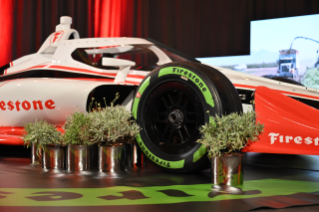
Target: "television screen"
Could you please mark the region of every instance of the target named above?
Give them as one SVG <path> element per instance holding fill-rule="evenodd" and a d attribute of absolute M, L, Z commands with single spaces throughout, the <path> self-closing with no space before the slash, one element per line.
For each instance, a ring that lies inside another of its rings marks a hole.
<path fill-rule="evenodd" d="M 308 87 L 319 89 L 319 29 L 318 25 L 319 21 L 319 15 L 302 16 L 267 20 L 253 21 L 251 23 L 250 55 L 242 56 L 215 57 L 205 58 L 195 58 L 204 63 L 239 71 L 258 76 L 270 78 L 278 76 L 295 80 Z"/>

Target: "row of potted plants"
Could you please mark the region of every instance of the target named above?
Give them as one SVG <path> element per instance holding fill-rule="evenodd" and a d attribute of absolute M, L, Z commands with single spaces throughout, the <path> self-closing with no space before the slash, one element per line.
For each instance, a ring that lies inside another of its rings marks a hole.
<path fill-rule="evenodd" d="M 25 145 L 28 146 L 34 145 L 33 150 L 36 146 L 36 155 L 40 156 L 38 160 L 39 162 L 43 161 L 42 167 L 47 168 L 54 168 L 70 170 L 87 170 L 98 169 L 101 171 L 116 171 L 116 169 L 124 170 L 127 163 L 133 165 L 130 156 L 132 143 L 139 132 L 140 128 L 135 121 L 131 119 L 131 113 L 122 106 L 112 106 L 102 108 L 98 108 L 87 114 L 76 112 L 68 117 L 63 127 L 64 133 L 59 132 L 55 126 L 42 120 L 27 124 L 25 128 L 26 133 L 23 138 Z M 111 164 L 120 164 L 115 167 Z"/>
<path fill-rule="evenodd" d="M 132 164 L 130 155 L 132 155 L 132 144 L 135 138 L 141 129 L 131 117 L 131 113 L 126 110 L 123 106 L 115 106 L 111 105 L 102 109 L 98 107 L 90 113 L 86 114 L 76 112 L 69 116 L 63 127 L 65 134 L 61 133 L 52 125 L 42 120 L 27 124 L 25 128 L 26 133 L 24 137 L 24 141 L 27 146 L 33 144 L 37 147 L 36 151 L 39 156 L 44 149 L 42 158 L 44 168 L 64 168 L 67 170 L 87 170 L 97 168 L 101 171 L 122 171 L 126 168 L 126 164 Z M 256 112 L 249 112 L 241 114 L 235 113 L 224 116 L 219 116 L 211 117 L 211 121 L 200 128 L 203 137 L 197 141 L 208 147 L 208 156 L 211 160 L 212 182 L 218 185 L 239 185 L 243 183 L 242 165 L 243 159 L 242 149 L 251 143 L 257 141 L 259 136 L 263 131 L 264 125 L 256 122 Z M 53 161 L 57 164 L 47 164 Z"/>

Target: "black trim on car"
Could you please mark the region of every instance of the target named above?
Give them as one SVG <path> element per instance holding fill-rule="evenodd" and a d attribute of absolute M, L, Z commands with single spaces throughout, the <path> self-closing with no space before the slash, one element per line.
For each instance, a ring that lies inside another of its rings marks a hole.
<path fill-rule="evenodd" d="M 251 100 L 254 100 L 254 92 L 256 91 L 250 90 L 240 89 L 236 89 L 241 100 L 242 104 L 252 104 L 253 101 Z M 314 108 L 319 110 L 319 101 L 315 100 L 307 99 L 300 97 L 293 96 L 287 95 L 289 97 Z"/>
<path fill-rule="evenodd" d="M 119 94 L 118 98 L 114 103 L 114 105 L 117 105 L 122 104 L 127 97 L 132 91 L 137 89 L 137 87 L 133 86 L 113 85 L 102 85 L 97 87 L 93 90 L 90 93 L 87 100 L 87 107 L 86 105 L 87 112 L 91 112 L 93 110 L 91 109 L 96 109 L 99 107 L 103 108 L 107 105 L 108 106 L 110 106 L 112 101 L 114 101 L 114 100 L 117 95 L 117 93 Z"/>
<path fill-rule="evenodd" d="M 319 101 L 312 100 L 308 99 L 300 98 L 298 100 L 303 103 L 312 107 L 316 109 L 319 109 Z"/>
<path fill-rule="evenodd" d="M 11 65 L 7 64 L 1 67 L 0 68 L 0 75 L 3 75 L 6 69 L 10 68 L 10 66 Z"/>
<path fill-rule="evenodd" d="M 254 100 L 254 92 L 256 91 L 241 89 L 236 89 L 238 93 L 239 97 L 241 100 L 242 104 L 252 104 L 252 100 Z"/>
<path fill-rule="evenodd" d="M 0 78 L 0 82 L 17 79 L 32 78 L 82 78 L 101 79 L 113 79 L 115 78 L 100 76 L 87 74 L 79 73 L 75 73 L 65 71 L 57 70 L 43 70 L 39 69 L 41 70 L 33 70 L 24 72 L 20 72 L 16 74 L 12 74 L 7 76 L 1 76 Z"/>

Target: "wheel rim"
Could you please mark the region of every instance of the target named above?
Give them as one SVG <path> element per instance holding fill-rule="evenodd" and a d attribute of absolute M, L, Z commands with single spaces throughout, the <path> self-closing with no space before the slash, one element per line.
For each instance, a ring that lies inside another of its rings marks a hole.
<path fill-rule="evenodd" d="M 196 140 L 200 137 L 198 128 L 204 123 L 204 111 L 202 102 L 197 91 L 191 85 L 178 81 L 173 82 L 165 82 L 154 88 L 148 96 L 150 104 L 147 107 L 144 118 L 144 127 L 153 145 L 158 146 L 161 151 L 171 154 L 179 154 L 184 153 L 191 149 L 196 144 Z"/>

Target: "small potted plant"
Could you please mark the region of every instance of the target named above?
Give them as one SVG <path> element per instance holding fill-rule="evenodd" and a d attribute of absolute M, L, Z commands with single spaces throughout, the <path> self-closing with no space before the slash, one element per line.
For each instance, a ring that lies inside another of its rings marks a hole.
<path fill-rule="evenodd" d="M 256 122 L 256 112 L 249 112 L 241 114 L 233 113 L 226 116 L 220 116 L 212 117 L 211 121 L 200 127 L 200 130 L 202 134 L 202 138 L 197 141 L 208 147 L 208 156 L 211 160 L 212 182 L 216 185 L 223 185 L 234 186 L 243 184 L 243 153 L 240 151 L 251 142 L 258 141 L 258 137 L 263 131 L 264 125 Z"/>
<path fill-rule="evenodd" d="M 96 156 L 95 154 L 94 145 L 97 141 L 92 138 L 92 133 L 90 132 L 92 121 L 88 115 L 80 112 L 76 112 L 68 116 L 63 128 L 65 132 L 63 136 L 63 144 L 67 146 L 66 151 L 66 171 L 85 171 L 94 169 L 95 165 L 95 160 Z"/>
<path fill-rule="evenodd" d="M 127 111 L 124 106 L 115 106 L 111 105 L 102 109 L 100 108 L 88 114 L 91 120 L 90 131 L 93 135 L 92 138 L 95 142 L 99 142 L 98 151 L 98 167 L 99 171 L 104 172 L 119 172 L 127 170 L 132 167 L 133 163 L 133 152 L 132 146 L 135 139 L 141 128 L 136 124 L 135 120 L 131 120 L 131 112 Z"/>
<path fill-rule="evenodd" d="M 24 145 L 28 146 L 26 147 L 32 146 L 32 154 L 31 158 L 32 164 L 42 164 L 43 168 L 52 168 L 63 169 L 65 164 L 64 159 L 64 150 L 61 144 L 61 134 L 54 125 L 50 124 L 45 121 L 41 120 L 40 121 L 37 120 L 33 123 L 29 123 L 24 126 L 26 132 L 23 136 Z M 54 161 L 51 157 L 55 157 Z"/>

